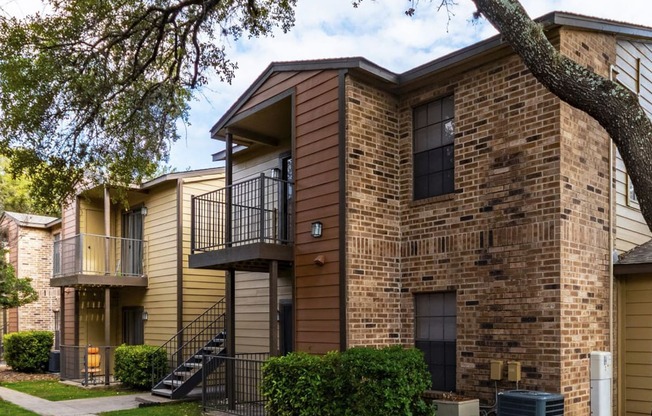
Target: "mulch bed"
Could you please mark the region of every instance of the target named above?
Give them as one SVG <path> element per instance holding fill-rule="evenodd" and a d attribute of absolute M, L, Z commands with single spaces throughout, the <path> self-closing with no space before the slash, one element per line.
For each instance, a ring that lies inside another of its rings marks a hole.
<path fill-rule="evenodd" d="M 0 383 L 11 382 L 25 381 L 48 380 L 59 380 L 58 374 L 46 373 L 23 373 L 14 371 L 9 367 L 4 364 L 0 364 Z"/>

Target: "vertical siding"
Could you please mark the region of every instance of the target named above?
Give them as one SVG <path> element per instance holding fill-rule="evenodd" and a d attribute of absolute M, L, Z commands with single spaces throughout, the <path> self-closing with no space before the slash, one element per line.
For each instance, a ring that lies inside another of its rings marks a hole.
<path fill-rule="evenodd" d="M 339 146 L 338 73 L 333 70 L 312 74 L 296 86 L 295 135 L 295 214 L 295 310 L 296 336 L 295 343 L 297 350 L 318 353 L 323 353 L 340 348 L 339 227 L 340 219 L 339 188 L 339 159 L 341 150 Z M 323 223 L 323 235 L 319 240 L 310 236 L 311 223 L 318 220 Z M 327 262 L 321 267 L 314 265 L 314 258 L 322 254 Z"/>
<path fill-rule="evenodd" d="M 192 178 L 184 181 L 183 185 L 183 202 L 182 223 L 183 243 L 182 252 L 183 274 L 183 321 L 184 325 L 190 322 L 218 301 L 224 297 L 224 271 L 197 269 L 188 268 L 188 257 L 190 253 L 191 195 L 200 195 L 224 187 L 224 178 L 222 174 L 217 175 Z"/>
<path fill-rule="evenodd" d="M 652 43 L 623 39 L 619 39 L 617 43 L 617 52 L 616 65 L 618 72 L 617 79 L 631 90 L 639 93 L 639 102 L 649 116 L 652 117 L 652 58 Z M 627 251 L 649 240 L 652 235 L 638 207 L 634 204 L 629 205 L 627 190 L 628 185 L 626 169 L 621 157 L 617 154 L 615 165 L 616 193 L 616 230 L 615 248 L 620 252 Z M 641 81 L 637 87 L 637 79 Z M 641 60 L 639 65 L 636 61 Z"/>

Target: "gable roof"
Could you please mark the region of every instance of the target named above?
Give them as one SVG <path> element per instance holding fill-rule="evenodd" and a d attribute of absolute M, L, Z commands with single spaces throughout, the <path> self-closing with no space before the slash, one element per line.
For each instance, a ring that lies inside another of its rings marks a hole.
<path fill-rule="evenodd" d="M 2 217 L 6 217 L 16 222 L 19 226 L 33 228 L 49 228 L 58 223 L 61 222 L 61 219 L 54 217 L 31 214 L 19 213 L 15 212 L 5 211 L 2 215 Z M 0 219 L 1 222 L 1 216 Z"/>
<path fill-rule="evenodd" d="M 272 62 L 263 72 L 213 126 L 210 131 L 212 139 L 221 139 L 223 130 L 242 107 L 267 80 L 275 73 L 293 71 L 332 70 L 341 70 L 356 74 L 395 93 L 405 92 L 418 87 L 434 76 L 451 71 L 459 71 L 461 68 L 478 65 L 491 56 L 495 60 L 495 53 L 501 51 L 506 55 L 514 52 L 499 34 L 399 74 L 390 71 L 362 57 L 355 57 L 311 60 L 280 62 Z M 595 31 L 630 37 L 652 38 L 652 28 L 645 26 L 565 12 L 555 11 L 535 19 L 547 30 L 562 26 Z M 220 155 L 216 153 L 214 160 L 219 159 Z"/>

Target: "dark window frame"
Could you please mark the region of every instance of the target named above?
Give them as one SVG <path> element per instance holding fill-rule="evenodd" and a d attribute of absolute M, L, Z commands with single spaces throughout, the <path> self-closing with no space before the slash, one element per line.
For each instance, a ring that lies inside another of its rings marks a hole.
<path fill-rule="evenodd" d="M 432 379 L 432 389 L 440 391 L 456 391 L 457 357 L 457 299 L 455 291 L 442 291 L 438 292 L 419 293 L 414 295 L 414 332 L 415 347 L 422 351 Z"/>
<path fill-rule="evenodd" d="M 413 108 L 413 146 L 412 150 L 413 162 L 413 200 L 420 200 L 442 195 L 454 193 L 455 155 L 454 145 L 455 141 L 455 104 L 454 95 L 448 95 Z"/>

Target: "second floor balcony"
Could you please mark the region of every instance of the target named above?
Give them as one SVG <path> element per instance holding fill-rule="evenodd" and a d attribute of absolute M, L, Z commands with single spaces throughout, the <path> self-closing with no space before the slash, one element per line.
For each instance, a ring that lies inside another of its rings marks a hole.
<path fill-rule="evenodd" d="M 229 269 L 252 271 L 266 271 L 268 260 L 278 260 L 281 266 L 288 266 L 293 260 L 293 217 L 292 212 L 293 186 L 290 182 L 266 176 L 261 173 L 258 177 L 233 184 L 227 187 L 192 198 L 191 249 L 190 266 L 198 268 Z"/>
<path fill-rule="evenodd" d="M 54 242 L 53 273 L 50 286 L 81 286 L 85 285 L 102 286 L 147 286 L 147 279 L 145 271 L 146 244 L 144 240 L 89 234 L 79 234 L 73 237 Z"/>

